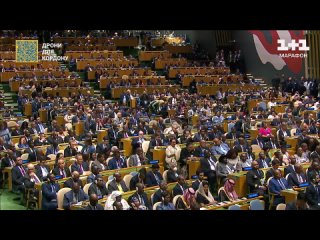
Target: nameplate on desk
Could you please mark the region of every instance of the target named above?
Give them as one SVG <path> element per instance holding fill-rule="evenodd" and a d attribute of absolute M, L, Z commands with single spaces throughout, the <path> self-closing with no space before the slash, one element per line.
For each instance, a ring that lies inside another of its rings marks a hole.
<path fill-rule="evenodd" d="M 308 184 L 310 183 L 307 182 L 299 184 L 299 187 L 308 187 L 310 185 Z"/>
<path fill-rule="evenodd" d="M 134 135 L 133 133 L 133 136 L 137 136 L 139 135 L 135 133 Z"/>
<path fill-rule="evenodd" d="M 20 117 L 23 116 L 22 114 L 18 113 L 16 113 L 16 116 Z"/>
<path fill-rule="evenodd" d="M 208 127 L 208 130 L 212 130 L 212 128 L 210 127 Z"/>
<path fill-rule="evenodd" d="M 250 135 L 249 134 L 245 134 L 245 138 L 250 138 Z"/>
<path fill-rule="evenodd" d="M 64 178 L 61 176 L 63 175 L 56 175 L 55 178 L 56 180 Z"/>
<path fill-rule="evenodd" d="M 152 164 L 156 164 L 160 162 L 157 160 L 153 160 L 148 163 Z"/>
<path fill-rule="evenodd" d="M 253 194 L 249 194 L 248 193 L 247 198 L 253 198 L 258 197 L 258 193 L 251 193 Z"/>
<path fill-rule="evenodd" d="M 29 162 L 29 160 L 22 160 L 22 164 L 30 163 Z"/>
<path fill-rule="evenodd" d="M 248 171 L 252 170 L 252 167 L 245 167 L 244 166 L 243 171 Z"/>
<path fill-rule="evenodd" d="M 313 108 L 307 108 L 307 110 L 316 110 Z"/>
<path fill-rule="evenodd" d="M 191 179 L 198 179 L 198 176 L 197 175 L 193 175 L 192 177 L 191 175 Z"/>

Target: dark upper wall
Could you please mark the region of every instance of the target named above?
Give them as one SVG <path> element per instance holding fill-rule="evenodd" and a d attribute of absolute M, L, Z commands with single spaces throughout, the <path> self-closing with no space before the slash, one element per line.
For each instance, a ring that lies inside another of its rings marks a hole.
<path fill-rule="evenodd" d="M 212 57 L 214 57 L 216 53 L 216 43 L 213 30 L 175 30 L 175 33 L 179 35 L 181 34 L 182 35 L 186 34 L 189 38 L 192 44 L 193 43 L 198 42 L 202 48 L 206 49 Z"/>
<path fill-rule="evenodd" d="M 293 76 L 300 77 L 305 75 L 305 71 L 304 62 L 302 59 L 294 59 L 284 60 L 279 58 L 275 60 L 274 66 L 269 61 L 264 64 L 258 54 L 256 45 L 254 39 L 253 32 L 256 36 L 256 43 L 258 42 L 257 39 L 262 43 L 267 52 L 262 49 L 261 51 L 262 59 L 265 59 L 268 54 L 266 52 L 277 54 L 276 48 L 278 45 L 276 39 L 279 38 L 277 31 L 248 31 L 240 30 L 238 31 L 233 31 L 233 36 L 235 40 L 237 45 L 242 51 L 245 61 L 247 72 L 258 78 L 263 78 L 265 81 L 270 83 L 271 79 L 277 74 L 285 74 L 285 76 Z M 288 33 L 288 31 L 283 31 L 281 36 L 286 36 Z M 294 35 L 298 33 L 297 31 L 294 31 Z M 301 36 L 297 36 L 297 38 L 301 38 Z"/>

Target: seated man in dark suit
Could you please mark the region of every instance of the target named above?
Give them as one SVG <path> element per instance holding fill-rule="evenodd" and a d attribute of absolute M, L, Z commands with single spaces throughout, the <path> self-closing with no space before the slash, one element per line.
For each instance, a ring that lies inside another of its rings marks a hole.
<path fill-rule="evenodd" d="M 99 173 L 100 172 L 100 168 L 96 165 L 92 164 L 91 169 L 91 173 L 87 178 L 87 183 L 93 183 L 95 181 L 96 177 Z"/>
<path fill-rule="evenodd" d="M 76 141 L 70 140 L 69 142 L 69 146 L 64 149 L 64 157 L 68 157 L 75 156 L 77 155 L 78 151 L 76 147 L 77 144 Z"/>
<path fill-rule="evenodd" d="M 123 168 L 126 168 L 127 166 L 126 162 L 124 158 L 120 156 L 120 151 L 118 150 L 116 150 L 113 152 L 114 156 L 110 161 L 109 159 L 108 165 L 108 169 L 111 170 Z"/>
<path fill-rule="evenodd" d="M 39 164 L 35 166 L 36 172 L 36 174 L 42 178 L 44 180 L 42 181 L 47 181 L 47 177 L 50 171 L 50 169 L 48 165 L 46 164 L 46 160 L 44 160 L 40 159 L 40 163 Z"/>
<path fill-rule="evenodd" d="M 55 140 L 52 144 L 52 146 L 48 147 L 46 152 L 46 156 L 51 155 L 49 154 L 54 154 L 56 155 L 59 151 L 58 144 Z"/>
<path fill-rule="evenodd" d="M 57 193 L 60 189 L 60 187 L 58 183 L 56 183 L 56 181 L 55 177 L 53 173 L 49 173 L 48 177 L 49 181 L 45 182 L 41 185 L 42 193 L 42 210 L 56 210 L 58 206 L 57 203 Z"/>
<path fill-rule="evenodd" d="M 252 170 L 248 171 L 246 177 L 247 184 L 249 188 L 250 193 L 257 193 L 261 196 L 263 196 L 266 192 L 267 188 L 266 187 L 263 183 L 264 176 L 264 172 L 263 171 L 259 169 L 259 165 L 257 161 L 253 160 L 251 166 L 252 166 Z"/>
<path fill-rule="evenodd" d="M 96 152 L 99 153 L 104 153 L 109 149 L 111 148 L 111 144 L 110 146 L 108 138 L 106 135 L 103 139 L 103 142 L 98 144 L 97 143 Z"/>
<path fill-rule="evenodd" d="M 112 193 L 114 191 L 126 192 L 129 191 L 125 183 L 122 179 L 122 177 L 120 173 L 119 172 L 115 172 L 113 176 L 114 176 L 114 178 L 113 180 L 109 182 L 108 187 L 109 192 Z"/>
<path fill-rule="evenodd" d="M 290 188 L 286 179 L 282 177 L 281 178 L 281 173 L 279 169 L 278 169 L 274 171 L 274 176 L 269 182 L 269 187 L 268 185 L 269 191 L 269 192 L 275 195 L 273 205 L 277 205 L 281 203 L 284 203 L 284 197 L 280 195 L 282 189 L 283 190 L 288 189 Z"/>
<path fill-rule="evenodd" d="M 80 175 L 83 175 L 85 171 L 89 171 L 89 165 L 88 163 L 83 161 L 83 157 L 82 154 L 77 154 L 76 157 L 76 161 L 75 163 L 71 165 L 71 172 L 78 171 Z"/>
<path fill-rule="evenodd" d="M 83 187 L 82 182 L 80 179 L 80 175 L 79 172 L 76 171 L 72 172 L 72 174 L 71 178 L 70 178 L 66 181 L 64 183 L 64 187 L 72 188 L 75 183 L 78 183 L 81 188 Z"/>
<path fill-rule="evenodd" d="M 263 148 L 264 147 L 266 143 L 264 139 L 263 138 L 261 133 L 258 133 L 258 134 L 257 138 L 253 139 L 251 143 L 253 145 L 259 145 L 262 150 Z"/>
<path fill-rule="evenodd" d="M 306 196 L 307 202 L 311 209 L 313 209 L 320 210 L 320 191 L 319 184 L 320 180 L 316 174 L 315 172 L 312 172 L 310 176 L 310 184 L 306 189 Z"/>
<path fill-rule="evenodd" d="M 151 201 L 154 205 L 157 202 L 161 202 L 162 200 L 162 195 L 166 190 L 167 192 L 167 185 L 166 181 L 162 180 L 161 179 L 159 186 L 160 187 L 153 195 L 153 199 L 151 199 Z"/>
<path fill-rule="evenodd" d="M 257 161 L 259 165 L 259 168 L 267 168 L 271 166 L 271 159 L 266 157 L 264 153 L 265 152 L 260 152 L 259 155 L 259 159 L 258 157 Z"/>
<path fill-rule="evenodd" d="M 141 183 L 137 183 L 136 187 L 136 191 L 133 195 L 129 197 L 128 202 L 132 207 L 133 203 L 133 198 L 135 197 L 139 200 L 140 206 L 145 206 L 147 210 L 152 210 L 152 207 L 148 199 L 147 195 L 144 191 L 144 185 Z"/>
<path fill-rule="evenodd" d="M 195 149 L 194 151 L 194 155 L 197 157 L 203 157 L 206 151 L 210 151 L 210 150 L 207 146 L 207 142 L 204 140 L 200 140 L 200 146 Z"/>
<path fill-rule="evenodd" d="M 299 192 L 297 196 L 297 199 L 294 201 L 286 204 L 286 209 L 284 210 L 308 210 L 309 208 L 308 204 L 307 206 L 307 201 L 306 194 L 303 192 Z"/>
<path fill-rule="evenodd" d="M 177 165 L 176 163 L 171 163 L 169 166 L 169 168 L 167 172 L 167 179 L 164 179 L 168 182 L 166 183 L 172 183 L 177 182 L 177 177 L 179 176 L 178 172 Z"/>
<path fill-rule="evenodd" d="M 15 165 L 16 164 L 12 169 L 12 183 L 13 191 L 18 191 L 23 194 L 24 194 L 25 190 L 24 182 L 23 182 L 26 171 L 25 167 L 22 165 L 22 161 L 21 157 L 17 157 L 15 161 Z"/>
<path fill-rule="evenodd" d="M 99 204 L 98 203 L 98 198 L 96 194 L 89 194 L 89 204 L 83 209 L 86 210 L 104 210 L 104 207 Z"/>
<path fill-rule="evenodd" d="M 153 164 L 151 168 L 152 168 L 152 170 L 147 172 L 146 179 L 146 186 L 149 187 L 158 186 L 161 180 L 163 180 L 163 178 L 160 172 L 159 173 L 160 166 L 157 164 Z"/>
<path fill-rule="evenodd" d="M 36 198 L 40 197 L 39 196 L 39 191 L 35 188 L 35 184 L 39 184 L 42 182 L 42 178 L 41 177 L 36 175 L 35 170 L 35 168 L 33 164 L 29 163 L 27 166 L 27 171 L 25 175 L 24 176 L 23 182 L 24 182 L 25 189 L 31 191 L 31 195 Z M 29 207 L 28 205 L 27 207 Z"/>
<path fill-rule="evenodd" d="M 146 180 L 146 176 L 147 172 L 146 167 L 145 169 L 144 167 L 139 170 L 138 174 L 137 174 L 133 177 L 132 178 L 130 181 L 130 189 L 131 191 L 136 189 L 137 182 L 138 183 L 142 183 L 143 185 Z"/>
<path fill-rule="evenodd" d="M 68 167 L 65 167 L 65 163 L 64 159 L 59 159 L 57 164 L 58 166 L 52 170 L 52 172 L 55 176 L 59 176 L 61 178 L 71 177 L 71 175 L 70 171 Z"/>
<path fill-rule="evenodd" d="M 200 167 L 201 171 L 203 171 L 205 176 L 206 176 L 209 183 L 210 189 L 212 192 L 217 187 L 216 174 L 216 166 L 217 160 L 215 156 L 210 153 L 210 151 L 205 151 L 204 154 L 204 156 L 200 158 Z"/>
<path fill-rule="evenodd" d="M 105 197 L 107 197 L 109 194 L 109 192 L 107 188 L 106 189 L 106 184 L 103 179 L 101 175 L 97 175 L 95 180 L 90 186 L 88 190 L 88 195 L 95 194 L 97 195 L 99 199 Z"/>
<path fill-rule="evenodd" d="M 290 160 L 290 164 L 284 168 L 284 177 L 291 173 L 294 173 L 295 172 L 295 168 L 294 167 L 296 163 L 296 158 L 294 156 L 290 156 L 289 158 Z"/>
<path fill-rule="evenodd" d="M 84 193 L 85 192 L 81 189 L 79 184 L 78 183 L 74 183 L 71 191 L 67 192 L 64 196 L 63 203 L 63 208 L 66 210 L 70 210 L 71 205 L 76 204 L 79 202 L 85 201 L 88 200 L 88 195 Z"/>
<path fill-rule="evenodd" d="M 198 189 L 200 184 L 203 180 L 205 175 L 204 176 L 204 171 L 200 170 L 202 169 L 197 169 L 196 173 L 197 177 L 197 179 L 193 182 L 192 183 L 192 187 L 196 192 Z"/>
<path fill-rule="evenodd" d="M 178 182 L 174 188 L 173 189 L 173 196 L 179 195 L 183 195 L 184 190 L 188 188 L 188 187 L 185 182 L 185 178 L 183 176 L 179 175 L 178 178 Z"/>
<path fill-rule="evenodd" d="M 300 184 L 307 182 L 306 175 L 304 174 L 302 165 L 298 164 L 296 164 L 295 163 L 294 168 L 295 171 L 288 174 L 287 180 L 290 187 L 299 187 Z"/>
<path fill-rule="evenodd" d="M 28 161 L 30 162 L 34 162 L 39 161 L 39 155 L 38 150 L 34 148 L 34 142 L 30 141 L 28 145 L 29 145 L 29 148 L 26 148 L 24 152 L 24 153 L 28 153 L 29 154 L 28 157 Z"/>
<path fill-rule="evenodd" d="M 274 177 L 275 173 L 275 171 L 279 168 L 280 164 L 280 161 L 277 159 L 273 159 L 275 160 L 272 160 L 271 164 L 272 166 L 273 167 L 266 172 L 265 183 L 267 183 L 267 182 L 270 177 Z"/>

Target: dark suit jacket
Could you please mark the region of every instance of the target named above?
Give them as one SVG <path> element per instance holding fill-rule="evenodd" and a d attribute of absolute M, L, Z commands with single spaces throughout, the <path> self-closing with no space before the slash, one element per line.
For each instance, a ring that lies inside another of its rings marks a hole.
<path fill-rule="evenodd" d="M 6 157 L 2 159 L 1 163 L 1 167 L 2 169 L 6 167 L 11 167 L 12 166 L 10 161 L 9 157 Z M 13 158 L 12 160 L 14 161 Z"/>
<path fill-rule="evenodd" d="M 53 169 L 52 172 L 55 176 L 60 176 L 60 169 L 57 167 Z M 71 177 L 71 174 L 69 168 L 65 167 L 64 169 L 66 173 L 66 176 L 64 177 Z"/>
<path fill-rule="evenodd" d="M 88 195 L 90 196 L 92 194 L 97 194 L 98 198 L 99 197 L 97 192 L 98 192 L 98 187 L 96 183 L 92 183 L 89 188 L 88 191 Z M 106 195 L 109 195 L 109 192 L 105 185 L 105 183 L 102 188 L 100 188 L 101 195 L 100 197 L 102 197 Z"/>
<path fill-rule="evenodd" d="M 259 158 L 257 161 L 259 165 L 259 168 L 264 168 L 264 166 L 262 160 Z M 271 159 L 270 158 L 266 158 L 264 159 L 268 166 L 269 168 L 271 165 Z"/>
<path fill-rule="evenodd" d="M 147 194 L 143 192 L 141 195 L 140 195 L 143 200 L 144 204 L 144 206 L 146 206 L 148 210 L 152 210 L 152 208 L 151 204 L 148 199 Z M 141 204 L 139 196 L 138 198 L 138 194 L 136 191 L 133 195 L 128 198 L 128 202 L 129 204 L 132 203 L 132 198 L 135 197 L 139 200 L 140 204 Z"/>
<path fill-rule="evenodd" d="M 92 205 L 88 204 L 83 210 L 104 210 L 104 207 L 99 204 L 95 204 L 97 205 L 94 207 Z"/>
<path fill-rule="evenodd" d="M 183 194 L 182 190 L 179 184 L 177 183 L 175 187 L 174 187 L 172 192 L 173 196 L 173 197 L 177 195 L 183 195 Z M 184 190 L 188 188 L 188 186 L 186 185 L 184 185 L 182 186 Z"/>
<path fill-rule="evenodd" d="M 209 161 L 208 159 L 203 157 L 204 158 L 200 158 L 200 169 L 204 172 L 205 176 L 209 176 L 211 174 L 215 172 L 216 171 L 211 170 Z M 212 160 L 217 163 L 217 159 L 213 156 L 212 155 Z"/>
<path fill-rule="evenodd" d="M 12 169 L 12 182 L 13 186 L 18 186 L 23 185 L 24 177 L 20 171 L 21 170 L 17 167 L 19 166 L 14 166 Z M 22 167 L 24 168 L 25 172 L 27 172 L 26 168 L 23 165 Z"/>
<path fill-rule="evenodd" d="M 270 148 L 271 149 L 275 149 L 271 143 L 271 141 L 269 141 L 264 145 Z M 276 149 L 279 149 L 280 147 L 279 143 L 277 142 L 279 141 L 274 141 L 273 144 L 275 145 Z"/>
<path fill-rule="evenodd" d="M 73 186 L 74 182 L 72 178 L 69 178 L 69 179 L 65 181 L 63 186 L 65 187 L 72 188 L 73 188 Z M 79 178 L 78 181 L 77 181 L 80 187 L 83 188 L 82 182 Z"/>
<path fill-rule="evenodd" d="M 115 158 L 111 159 L 108 163 L 108 168 L 109 170 L 118 169 L 117 160 Z M 120 168 L 126 168 L 127 166 L 126 162 L 121 156 L 120 165 L 121 165 Z"/>
<path fill-rule="evenodd" d="M 57 153 L 54 153 L 54 150 L 52 146 L 48 147 L 46 152 L 46 156 L 52 154 L 54 154 L 56 155 L 59 150 L 58 148 L 56 152 Z"/>
<path fill-rule="evenodd" d="M 284 176 L 285 174 L 284 178 L 287 174 L 291 173 L 294 173 L 295 171 L 294 166 L 293 166 L 290 164 L 284 168 Z"/>
<path fill-rule="evenodd" d="M 104 153 L 106 149 L 110 149 L 112 147 L 109 145 L 105 145 L 105 147 L 103 143 L 99 143 L 98 145 L 97 143 L 96 152 L 97 153 Z"/>
<path fill-rule="evenodd" d="M 157 202 L 161 202 L 162 200 L 162 192 L 164 192 L 160 189 L 159 189 L 154 193 L 152 201 L 153 205 L 154 204 Z"/>
<path fill-rule="evenodd" d="M 28 157 L 29 162 L 32 162 L 39 161 L 39 155 L 36 151 L 36 149 L 33 149 L 32 153 L 30 148 L 26 148 L 28 149 L 25 149 L 25 153 L 28 153 L 29 154 Z"/>
<path fill-rule="evenodd" d="M 27 174 L 26 174 L 23 179 L 24 185 L 27 189 L 31 188 L 32 190 L 35 186 L 35 182 L 31 181 L 31 179 L 29 175 Z M 36 176 L 39 178 L 40 182 L 44 181 L 43 180 L 41 176 Z"/>
<path fill-rule="evenodd" d="M 314 206 L 318 207 L 318 203 L 320 203 L 320 194 L 319 196 L 320 191 L 319 186 L 315 186 L 311 184 L 306 188 L 306 197 L 308 205 L 313 206 Z M 318 191 L 316 189 L 317 187 Z"/>
<path fill-rule="evenodd" d="M 210 149 L 208 148 L 201 148 L 200 146 L 198 147 L 194 150 L 194 155 L 198 157 L 202 157 L 205 155 L 203 155 L 205 151 L 205 150 L 210 151 Z"/>
<path fill-rule="evenodd" d="M 241 146 L 238 144 L 237 143 L 234 147 L 234 151 L 235 150 L 238 152 L 248 152 L 248 145 L 244 144 L 246 145 L 242 145 L 242 149 Z"/>
<path fill-rule="evenodd" d="M 116 185 L 116 181 L 115 179 L 111 181 L 108 185 L 108 189 L 111 194 L 113 191 L 117 191 L 119 190 L 117 184 Z M 122 179 L 120 183 L 120 184 L 124 192 L 130 191 L 129 190 L 126 185 L 124 181 Z"/>
<path fill-rule="evenodd" d="M 199 187 L 200 183 L 200 182 L 198 179 L 192 183 L 192 188 L 195 190 L 193 191 L 197 191 Z"/>
<path fill-rule="evenodd" d="M 299 186 L 300 182 L 299 184 L 298 178 L 295 172 L 290 172 L 292 173 L 289 173 L 287 180 L 290 187 L 297 186 Z M 305 174 L 303 173 L 301 173 L 300 176 L 302 177 L 303 181 L 303 183 L 307 181 L 306 178 Z"/>
<path fill-rule="evenodd" d="M 255 193 L 259 191 L 259 186 L 261 186 L 262 185 L 260 180 L 264 178 L 264 172 L 262 170 L 258 169 L 259 170 L 251 170 L 247 172 L 246 179 L 248 187 L 249 187 L 250 193 Z"/>
<path fill-rule="evenodd" d="M 72 164 L 71 167 L 71 172 L 77 171 L 81 174 L 79 175 L 82 175 L 80 168 L 80 164 L 79 166 L 76 162 Z M 82 165 L 83 171 L 89 171 L 89 164 L 87 162 L 83 162 Z"/>
<path fill-rule="evenodd" d="M 130 181 L 130 188 L 131 192 L 133 190 L 135 190 L 137 182 L 138 184 L 139 182 L 139 173 L 137 174 L 133 177 L 132 178 Z"/>
<path fill-rule="evenodd" d="M 63 204 L 63 208 L 67 210 L 69 210 L 72 202 L 73 202 L 73 192 L 72 190 L 68 192 L 64 195 Z M 79 202 L 82 201 L 88 200 L 88 195 L 84 193 L 84 192 L 81 188 L 79 191 L 79 196 L 78 198 Z"/>
<path fill-rule="evenodd" d="M 181 166 L 185 166 L 187 163 L 187 158 L 191 156 L 191 155 L 195 155 L 194 151 L 189 152 L 187 148 L 182 148 L 179 161 Z"/>
<path fill-rule="evenodd" d="M 146 177 L 146 183 L 147 187 L 158 186 L 158 184 L 154 175 L 152 171 L 148 171 Z M 158 175 L 159 180 L 163 180 L 163 179 L 162 175 L 158 172 L 156 172 L 157 177 Z"/>
<path fill-rule="evenodd" d="M 53 185 L 50 184 L 52 183 L 44 182 L 41 187 L 42 189 L 42 210 L 53 210 L 57 208 L 57 193 L 60 189 L 60 187 L 58 183 L 54 183 Z M 52 189 L 52 187 L 50 186 L 53 186 L 54 189 Z"/>
<path fill-rule="evenodd" d="M 269 185 L 269 191 L 272 193 L 280 195 L 281 190 L 284 190 L 281 187 L 281 186 L 278 181 L 274 178 L 270 180 Z M 285 178 L 281 178 L 280 181 L 282 182 L 286 189 L 290 188 L 286 179 Z"/>
<path fill-rule="evenodd" d="M 253 145 L 259 145 L 261 149 L 267 144 L 263 139 L 259 139 L 255 138 L 257 139 L 253 139 L 251 143 Z"/>
<path fill-rule="evenodd" d="M 64 151 L 64 157 L 67 157 L 76 156 L 77 152 L 77 150 L 75 149 L 71 149 L 71 147 L 69 146 L 65 148 Z"/>
<path fill-rule="evenodd" d="M 282 129 L 280 129 L 277 134 L 278 135 L 278 139 L 280 142 L 285 140 L 284 137 L 284 133 Z M 286 130 L 287 136 L 291 136 L 290 131 L 288 130 Z"/>
<path fill-rule="evenodd" d="M 40 165 L 36 165 L 35 167 L 37 176 L 42 176 L 40 177 L 44 180 L 42 181 L 46 181 L 47 180 L 47 176 L 43 176 L 42 173 L 42 171 Z M 50 169 L 49 166 L 45 165 L 44 166 L 48 172 L 48 174 L 50 173 Z"/>
<path fill-rule="evenodd" d="M 177 182 L 178 173 L 175 173 L 173 170 L 169 169 L 167 173 L 167 183 L 170 183 Z"/>

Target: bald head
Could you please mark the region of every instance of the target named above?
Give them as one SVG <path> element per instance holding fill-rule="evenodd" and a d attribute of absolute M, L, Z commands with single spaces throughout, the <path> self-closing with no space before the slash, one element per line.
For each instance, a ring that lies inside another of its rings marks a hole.
<path fill-rule="evenodd" d="M 96 206 L 98 202 L 98 198 L 96 194 L 91 194 L 89 198 L 90 204 L 92 206 Z"/>
<path fill-rule="evenodd" d="M 73 173 L 72 171 L 72 177 L 74 181 L 78 181 L 78 180 L 80 176 L 79 172 L 78 171 L 74 171 Z"/>

